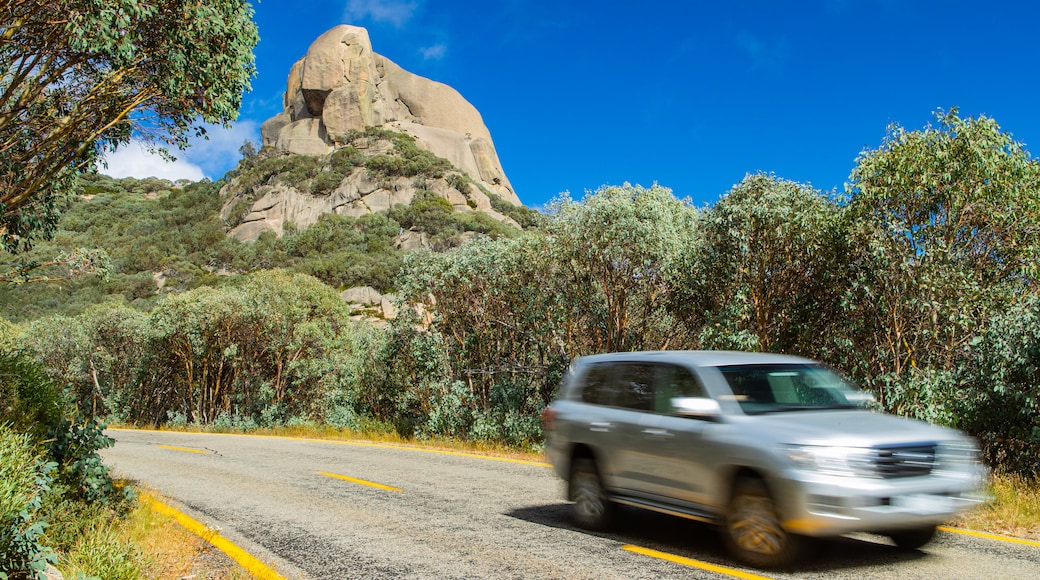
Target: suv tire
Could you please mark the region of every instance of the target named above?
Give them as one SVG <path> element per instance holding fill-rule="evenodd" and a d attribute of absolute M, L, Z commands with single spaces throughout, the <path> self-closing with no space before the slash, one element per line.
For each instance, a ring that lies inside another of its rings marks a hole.
<path fill-rule="evenodd" d="M 799 557 L 806 539 L 787 531 L 782 525 L 776 505 L 763 481 L 756 478 L 741 478 L 736 481 L 723 523 L 723 540 L 728 550 L 737 558 L 756 567 L 767 568 L 785 567 L 794 563 Z"/>
<path fill-rule="evenodd" d="M 901 550 L 910 551 L 915 550 L 925 545 L 931 541 L 935 534 L 936 530 L 936 526 L 928 526 L 928 527 L 898 531 L 890 533 L 889 536 L 895 544 Z"/>
<path fill-rule="evenodd" d="M 574 503 L 572 507 L 572 515 L 575 522 L 578 526 L 589 530 L 600 531 L 607 529 L 612 522 L 615 508 L 615 504 L 608 498 L 594 460 L 586 457 L 579 457 L 572 461 L 569 480 L 568 496 Z"/>

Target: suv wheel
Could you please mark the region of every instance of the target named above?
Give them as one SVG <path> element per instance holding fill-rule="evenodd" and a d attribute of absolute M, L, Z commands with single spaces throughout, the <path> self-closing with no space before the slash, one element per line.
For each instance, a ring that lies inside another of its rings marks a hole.
<path fill-rule="evenodd" d="M 605 530 L 611 523 L 615 506 L 608 498 L 603 486 L 594 460 L 587 458 L 575 458 L 572 463 L 569 480 L 568 496 L 574 503 L 572 509 L 573 517 L 577 525 L 583 528 L 593 530 Z"/>
<path fill-rule="evenodd" d="M 788 566 L 796 560 L 801 550 L 804 538 L 787 532 L 782 526 L 775 503 L 764 483 L 760 479 L 742 478 L 736 482 L 724 522 L 723 538 L 727 547 L 735 557 L 754 566 L 768 568 Z"/>
<path fill-rule="evenodd" d="M 936 530 L 935 525 L 922 528 L 905 530 L 890 533 L 889 536 L 899 549 L 909 551 L 918 549 L 931 541 L 935 534 Z"/>

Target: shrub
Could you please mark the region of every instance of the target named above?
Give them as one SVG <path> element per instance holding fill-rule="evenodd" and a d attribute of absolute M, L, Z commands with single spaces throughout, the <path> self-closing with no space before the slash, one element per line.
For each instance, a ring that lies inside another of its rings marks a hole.
<path fill-rule="evenodd" d="M 312 195 L 321 196 L 326 196 L 331 194 L 340 184 L 343 180 L 343 174 L 333 171 L 321 171 L 310 181 L 309 191 Z"/>
<path fill-rule="evenodd" d="M 359 166 L 363 166 L 366 158 L 353 147 L 348 145 L 340 148 L 331 154 L 329 161 L 331 171 L 345 176 L 350 175 L 354 168 Z"/>
<path fill-rule="evenodd" d="M 490 200 L 492 209 L 515 220 L 523 229 L 542 227 L 547 219 L 545 215 L 535 210 L 522 205 L 518 206 L 508 202 L 503 199 L 498 195 L 490 192 L 485 192 Z"/>
<path fill-rule="evenodd" d="M 1006 472 L 1031 477 L 1040 476 L 1040 370 L 1040 298 L 1034 295 L 1023 300 L 1022 304 L 993 319 L 985 330 L 971 342 L 968 360 L 961 365 L 957 396 L 951 397 L 957 419 L 954 426 L 965 430 L 979 439 L 988 463 Z"/>
<path fill-rule="evenodd" d="M 0 424 L 7 424 L 17 432 L 29 433 L 36 440 L 42 439 L 50 429 L 59 424 L 63 417 L 63 407 L 61 397 L 53 383 L 43 370 L 24 352 L 0 350 Z"/>
<path fill-rule="evenodd" d="M 50 457 L 57 463 L 59 481 L 68 486 L 70 497 L 90 503 L 109 504 L 118 505 L 131 498 L 133 493 L 131 488 L 117 489 L 110 475 L 109 469 L 96 451 L 112 446 L 115 442 L 104 434 L 105 425 L 95 420 L 85 420 L 78 422 L 63 418 L 60 423 L 51 430 L 48 440 L 48 449 Z"/>
<path fill-rule="evenodd" d="M 31 578 L 42 578 L 47 564 L 57 562 L 54 553 L 42 544 L 41 537 L 48 524 L 39 516 L 43 495 L 49 491 L 54 464 L 46 462 L 33 451 L 30 436 L 16 433 L 7 426 L 0 424 L 0 579 Z"/>
<path fill-rule="evenodd" d="M 471 192 L 471 188 L 466 178 L 458 173 L 452 173 L 445 178 L 448 185 L 465 195 L 469 195 Z"/>

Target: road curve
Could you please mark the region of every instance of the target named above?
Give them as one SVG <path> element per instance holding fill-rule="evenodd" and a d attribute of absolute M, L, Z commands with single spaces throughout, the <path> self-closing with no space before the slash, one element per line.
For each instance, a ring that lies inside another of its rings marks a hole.
<path fill-rule="evenodd" d="M 711 526 L 629 508 L 621 510 L 618 532 L 603 534 L 587 533 L 570 524 L 561 481 L 544 465 L 491 460 L 462 454 L 424 452 L 408 447 L 267 437 L 119 430 L 109 430 L 117 445 L 101 453 L 117 476 L 141 482 L 162 494 L 169 503 L 214 529 L 288 578 L 370 579 L 385 578 L 559 578 L 563 579 L 768 578 L 888 579 L 895 578 L 989 578 L 1033 580 L 1040 576 L 1040 547 L 944 532 L 922 551 L 899 552 L 882 537 L 860 535 L 815 543 L 813 556 L 803 567 L 783 572 L 753 571 L 727 558 Z"/>

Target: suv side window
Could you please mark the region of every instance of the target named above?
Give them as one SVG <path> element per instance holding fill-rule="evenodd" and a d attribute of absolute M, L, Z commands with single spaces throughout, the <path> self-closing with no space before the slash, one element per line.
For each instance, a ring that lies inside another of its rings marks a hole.
<path fill-rule="evenodd" d="M 654 411 L 661 413 L 668 413 L 672 411 L 671 399 L 683 397 L 706 397 L 707 395 L 700 381 L 688 368 L 672 365 L 662 365 L 659 372 L 654 405 Z"/>
<path fill-rule="evenodd" d="M 656 366 L 636 363 L 609 363 L 593 366 L 585 376 L 581 397 L 584 402 L 600 405 L 619 407 L 628 409 L 648 411 L 653 409 L 654 401 L 654 383 Z"/>
<path fill-rule="evenodd" d="M 627 363 L 616 365 L 615 369 L 619 382 L 619 386 L 617 406 L 635 410 L 649 411 L 653 408 L 654 394 L 654 388 L 655 366 L 646 364 Z"/>
<path fill-rule="evenodd" d="M 586 403 L 609 406 L 614 404 L 615 396 L 615 389 L 613 385 L 613 378 L 610 365 L 600 365 L 592 366 L 587 373 L 584 379 L 584 384 L 581 393 L 581 398 Z"/>

